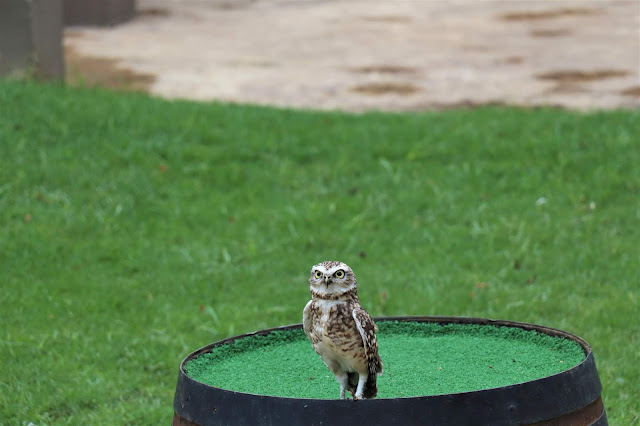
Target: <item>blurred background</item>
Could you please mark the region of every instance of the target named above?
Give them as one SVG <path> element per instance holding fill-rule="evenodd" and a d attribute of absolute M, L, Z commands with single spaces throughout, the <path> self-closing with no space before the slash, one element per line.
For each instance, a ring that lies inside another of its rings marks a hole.
<path fill-rule="evenodd" d="M 21 0 L 5 0 L 3 6 L 5 18 L 34 9 L 42 16 L 36 23 L 48 31 L 46 51 L 50 63 L 58 53 L 66 66 L 55 63 L 44 71 L 59 78 L 64 74 L 67 83 L 138 90 L 166 97 L 205 100 L 220 100 L 282 106 L 360 111 L 368 109 L 414 110 L 486 104 L 551 105 L 582 109 L 626 107 L 637 107 L 640 97 L 639 52 L 640 4 L 636 0 L 427 1 L 197 0 L 61 0 L 25 2 Z M 56 36 L 61 37 L 65 52 L 55 53 Z M 2 70 L 9 72 L 6 54 Z"/>

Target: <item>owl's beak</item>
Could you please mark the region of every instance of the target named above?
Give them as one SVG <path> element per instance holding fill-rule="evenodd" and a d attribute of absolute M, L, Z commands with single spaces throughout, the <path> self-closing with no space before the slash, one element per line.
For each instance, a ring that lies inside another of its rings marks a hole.
<path fill-rule="evenodd" d="M 324 282 L 327 287 L 329 286 L 329 282 L 330 278 L 329 276 L 325 276 L 324 278 Z"/>

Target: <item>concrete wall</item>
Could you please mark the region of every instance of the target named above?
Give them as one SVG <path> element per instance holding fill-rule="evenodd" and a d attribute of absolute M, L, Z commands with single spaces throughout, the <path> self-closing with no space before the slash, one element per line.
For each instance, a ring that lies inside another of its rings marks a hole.
<path fill-rule="evenodd" d="M 62 41 L 62 21 L 63 17 L 62 0 L 0 0 L 0 75 L 23 75 L 32 72 L 36 77 L 59 79 L 64 79 L 64 59 Z"/>
<path fill-rule="evenodd" d="M 135 0 L 63 0 L 64 12 L 64 21 L 65 25 L 90 25 L 103 26 L 114 25 L 130 19 L 135 15 Z"/>

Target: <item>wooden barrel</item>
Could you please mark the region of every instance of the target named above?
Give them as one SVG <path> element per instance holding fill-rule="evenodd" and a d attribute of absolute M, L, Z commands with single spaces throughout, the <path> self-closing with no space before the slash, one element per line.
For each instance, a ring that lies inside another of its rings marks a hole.
<path fill-rule="evenodd" d="M 601 385 L 592 351 L 588 343 L 577 336 L 558 330 L 532 324 L 476 318 L 444 317 L 382 317 L 375 321 L 407 321 L 446 324 L 471 324 L 516 327 L 576 341 L 583 349 L 586 356 L 581 363 L 569 369 L 547 377 L 503 387 L 468 392 L 416 397 L 371 399 L 361 401 L 288 398 L 251 394 L 216 388 L 196 381 L 185 374 L 184 367 L 186 362 L 221 345 L 240 338 L 270 333 L 275 330 L 288 330 L 301 328 L 301 324 L 275 328 L 225 339 L 206 346 L 188 355 L 181 363 L 175 395 L 173 425 L 378 425 L 608 425 L 601 397 Z"/>

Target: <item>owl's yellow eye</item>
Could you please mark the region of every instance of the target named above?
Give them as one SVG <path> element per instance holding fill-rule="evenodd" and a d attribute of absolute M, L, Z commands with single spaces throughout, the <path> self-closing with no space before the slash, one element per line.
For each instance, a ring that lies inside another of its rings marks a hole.
<path fill-rule="evenodd" d="M 343 278 L 345 276 L 345 272 L 342 270 L 338 270 L 335 274 L 336 277 L 339 278 Z"/>
<path fill-rule="evenodd" d="M 322 277 L 322 273 L 320 271 L 316 271 L 315 274 L 315 278 L 320 278 Z"/>

